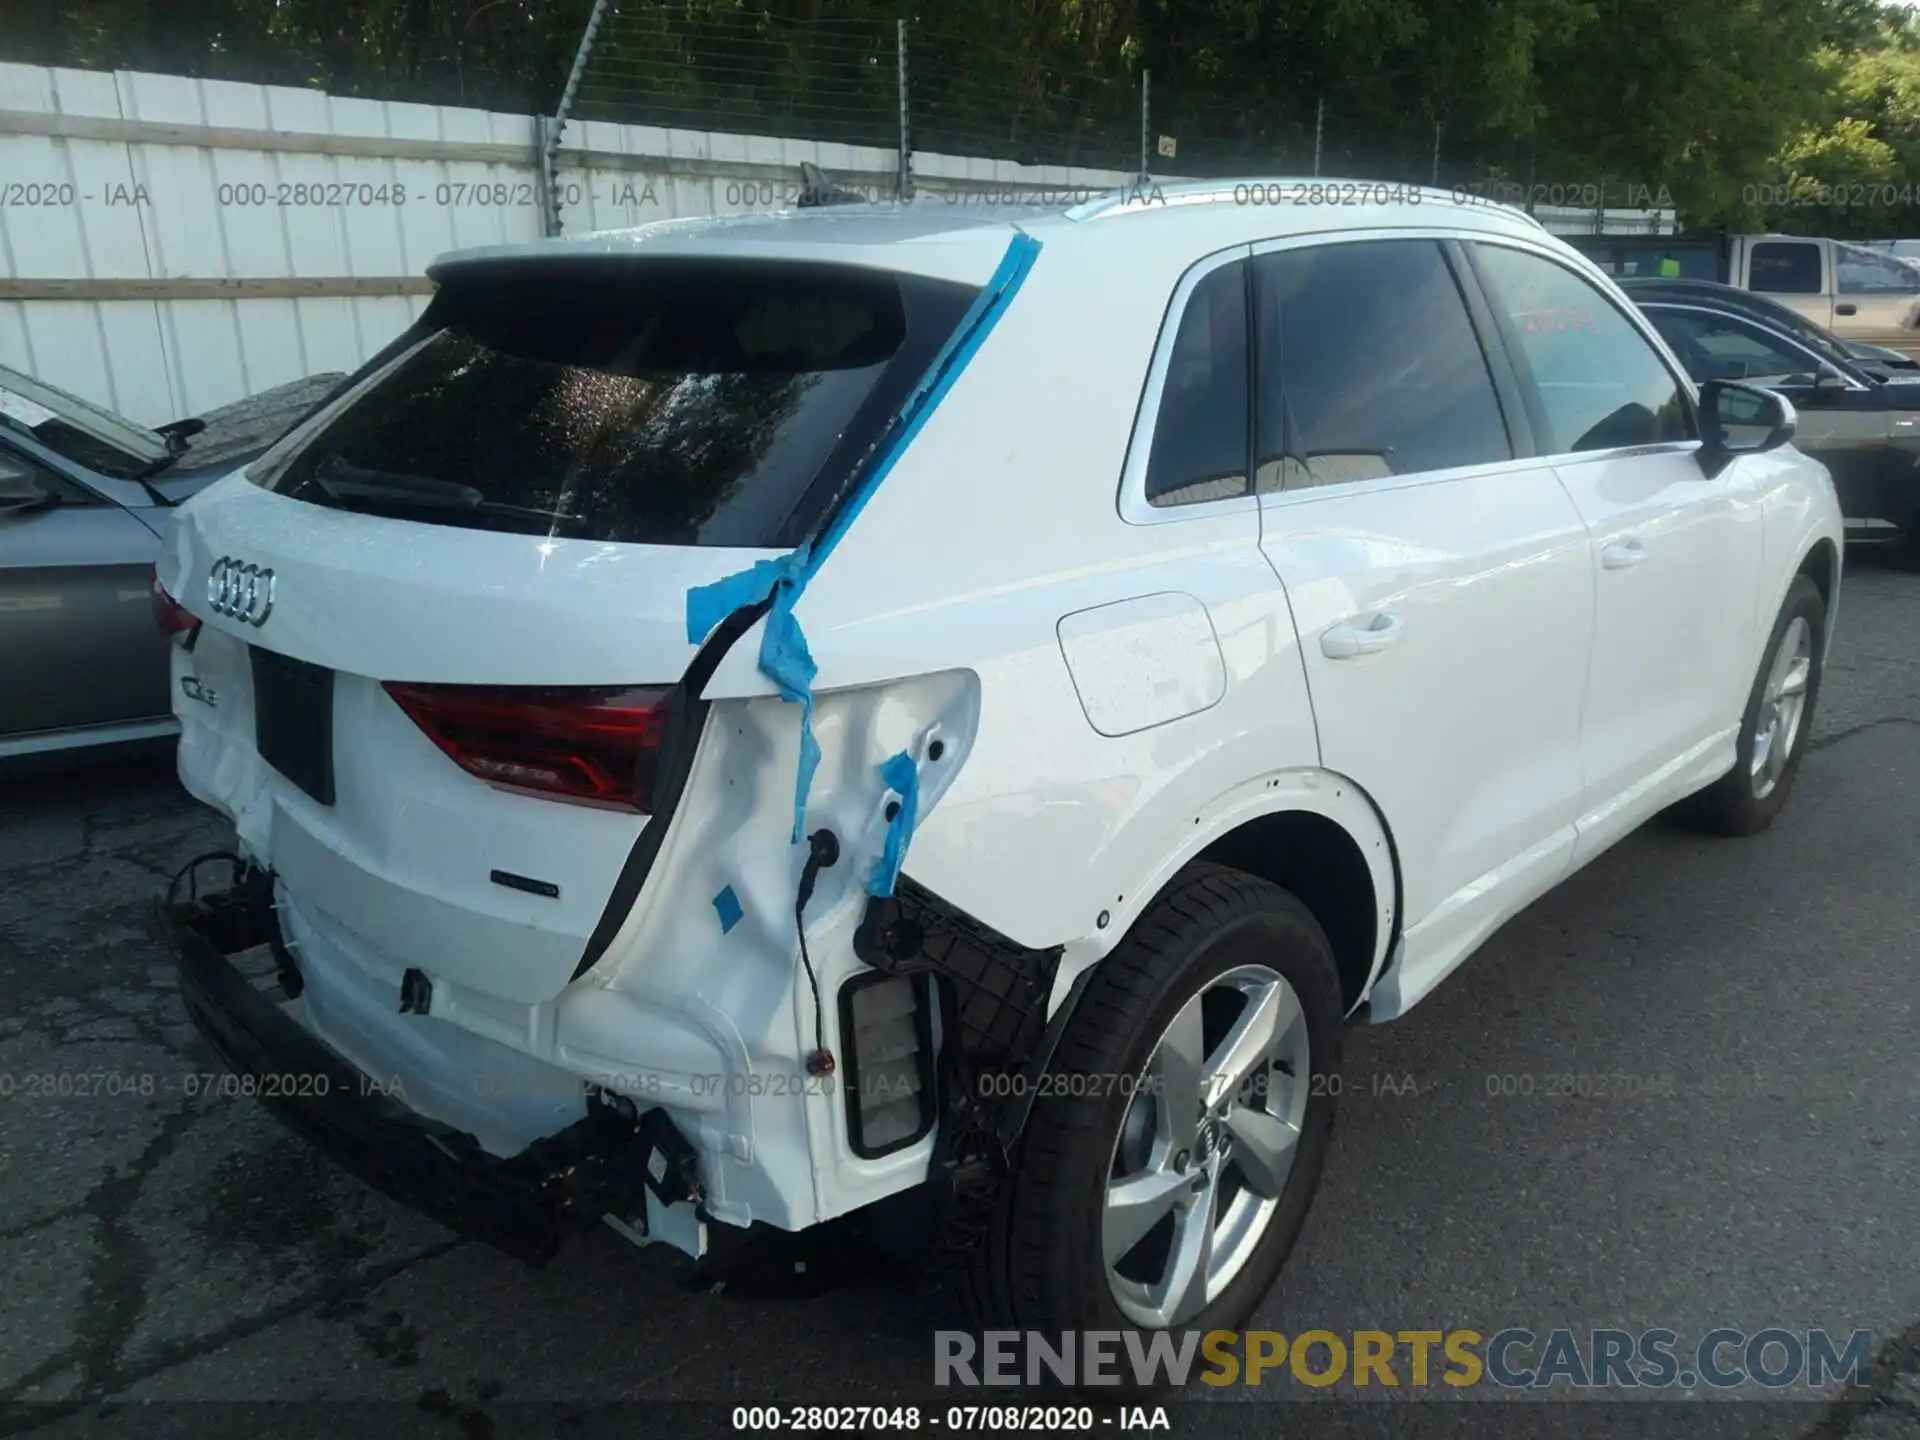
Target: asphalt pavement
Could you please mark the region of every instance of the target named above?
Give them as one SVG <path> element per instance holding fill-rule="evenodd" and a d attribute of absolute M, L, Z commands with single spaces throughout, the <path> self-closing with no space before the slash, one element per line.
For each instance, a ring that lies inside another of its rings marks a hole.
<path fill-rule="evenodd" d="M 1920 575 L 1856 556 L 1845 582 L 1836 648 L 1797 789 L 1776 827 L 1752 841 L 1712 841 L 1653 824 L 1520 916 L 1405 1021 L 1349 1036 L 1339 1127 L 1323 1185 L 1294 1258 L 1253 1324 L 1275 1330 L 1620 1328 L 1871 1331 L 1881 1356 L 1870 1388 L 1771 1397 L 1756 1388 L 1504 1404 L 1456 1395 L 1348 1405 L 1307 1389 L 1220 1392 L 1205 1433 L 1819 1436 L 1824 1440 L 1920 1440 L 1920 823 Z M 682 1266 L 595 1230 L 540 1272 L 453 1237 L 342 1175 L 252 1100 L 183 1093 L 216 1066 L 186 1022 L 149 915 L 156 892 L 186 859 L 224 843 L 220 825 L 183 796 L 166 765 L 144 764 L 0 784 L 0 1236 L 0 1431 L 48 1434 L 589 1434 L 600 1417 L 626 1435 L 691 1431 L 704 1412 L 630 1408 L 637 1401 L 892 1403 L 931 1377 L 931 1329 L 953 1322 L 942 1301 L 857 1266 L 815 1272 L 825 1294 L 753 1298 L 684 1289 Z M 85 1096 L 62 1092 L 58 1076 L 88 1076 Z"/>

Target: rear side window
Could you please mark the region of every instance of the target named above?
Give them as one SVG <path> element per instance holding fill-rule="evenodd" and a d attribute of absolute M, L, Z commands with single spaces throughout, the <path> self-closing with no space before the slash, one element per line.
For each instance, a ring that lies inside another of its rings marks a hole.
<path fill-rule="evenodd" d="M 1762 242 L 1753 246 L 1749 267 L 1751 288 L 1758 293 L 1816 295 L 1824 293 L 1820 248 L 1815 244 L 1800 242 Z"/>
<path fill-rule="evenodd" d="M 813 532 L 975 296 L 969 287 L 839 267 L 624 260 L 608 263 L 571 261 L 455 274 L 425 318 L 422 340 L 339 415 L 271 469 L 255 468 L 255 482 L 308 502 L 429 523 L 614 542 L 760 547 L 793 545 Z"/>
<path fill-rule="evenodd" d="M 1476 244 L 1473 251 L 1496 316 L 1503 320 L 1544 453 L 1565 454 L 1684 440 L 1692 435 L 1691 413 L 1678 381 L 1653 346 L 1596 286 L 1572 271 L 1540 256 L 1501 246 Z"/>
<path fill-rule="evenodd" d="M 1920 271 L 1897 259 L 1861 247 L 1835 242 L 1836 288 L 1840 294 L 1910 294 L 1920 291 Z"/>
<path fill-rule="evenodd" d="M 1514 454 L 1488 367 L 1455 279 L 1436 241 L 1396 240 L 1328 245 L 1261 255 L 1255 262 L 1258 385 L 1256 486 L 1263 493 L 1505 461 Z"/>
<path fill-rule="evenodd" d="M 1172 346 L 1155 422 L 1145 486 L 1146 498 L 1155 507 L 1170 507 L 1241 496 L 1247 492 L 1248 391 L 1246 262 L 1236 260 L 1211 271 L 1191 291 Z"/>

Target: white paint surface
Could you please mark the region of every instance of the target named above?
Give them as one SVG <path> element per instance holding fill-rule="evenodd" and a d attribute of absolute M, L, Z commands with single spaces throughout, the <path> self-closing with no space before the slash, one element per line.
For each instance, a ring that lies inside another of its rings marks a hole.
<path fill-rule="evenodd" d="M 1205 606 L 1191 595 L 1169 592 L 1130 599 L 1069 614 L 1057 625 L 1061 648 L 1089 723 L 1100 734 L 1117 737 L 1131 734 L 1209 709 L 1226 694 L 1226 665 Z"/>

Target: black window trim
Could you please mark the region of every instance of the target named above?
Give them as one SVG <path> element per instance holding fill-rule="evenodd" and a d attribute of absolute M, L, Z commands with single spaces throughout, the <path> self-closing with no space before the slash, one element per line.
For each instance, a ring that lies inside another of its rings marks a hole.
<path fill-rule="evenodd" d="M 1459 238 L 1448 237 L 1441 240 L 1442 250 L 1462 296 L 1488 368 L 1516 460 L 1534 458 L 1540 453 L 1535 421 L 1528 403 L 1528 396 L 1503 337 L 1496 314 L 1472 264 L 1466 247 Z"/>
<path fill-rule="evenodd" d="M 1679 390 L 1691 438 L 1584 451 L 1548 452 L 1536 441 L 1533 458 L 1574 463 L 1627 456 L 1693 452 L 1701 445 L 1697 387 L 1647 318 L 1628 300 L 1624 305 L 1610 292 L 1611 283 L 1595 265 L 1592 276 L 1546 247 L 1527 243 L 1523 238 L 1498 235 L 1463 237 L 1463 248 L 1468 268 L 1492 318 L 1504 362 L 1520 380 L 1527 414 L 1537 437 L 1551 435 L 1536 388 L 1524 383 L 1528 372 L 1515 357 L 1522 354 L 1520 339 L 1492 301 L 1492 288 L 1481 268 L 1478 256 L 1480 246 L 1495 246 L 1524 253 L 1559 267 L 1597 292 L 1648 345 Z"/>
<path fill-rule="evenodd" d="M 1145 525 L 1164 524 L 1218 516 L 1235 510 L 1258 511 L 1259 499 L 1252 491 L 1251 459 L 1253 442 L 1254 349 L 1251 330 L 1248 335 L 1247 408 L 1247 491 L 1240 495 L 1182 505 L 1154 506 L 1146 495 L 1146 481 L 1169 363 L 1188 305 L 1200 284 L 1221 268 L 1236 263 L 1249 264 L 1255 247 L 1241 242 L 1199 258 L 1182 273 L 1165 310 L 1139 400 L 1122 471 L 1118 502 L 1120 516 L 1127 523 Z M 1250 297 L 1252 286 L 1248 282 L 1244 288 Z"/>

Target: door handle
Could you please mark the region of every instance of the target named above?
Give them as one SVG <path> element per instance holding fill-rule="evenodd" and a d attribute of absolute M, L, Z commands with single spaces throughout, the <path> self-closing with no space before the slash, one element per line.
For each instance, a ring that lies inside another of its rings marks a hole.
<path fill-rule="evenodd" d="M 1835 305 L 1835 315 L 1851 317 L 1857 314 L 1857 305 L 1849 302 Z"/>
<path fill-rule="evenodd" d="M 1330 628 L 1319 637 L 1322 654 L 1331 659 L 1347 659 L 1378 652 L 1397 642 L 1403 633 L 1403 625 L 1399 617 L 1387 612 L 1379 612 L 1362 620 L 1345 621 Z"/>
<path fill-rule="evenodd" d="M 1636 537 L 1604 545 L 1601 551 L 1602 566 L 1609 570 L 1623 570 L 1639 564 L 1647 558 L 1648 552 L 1643 542 Z"/>

